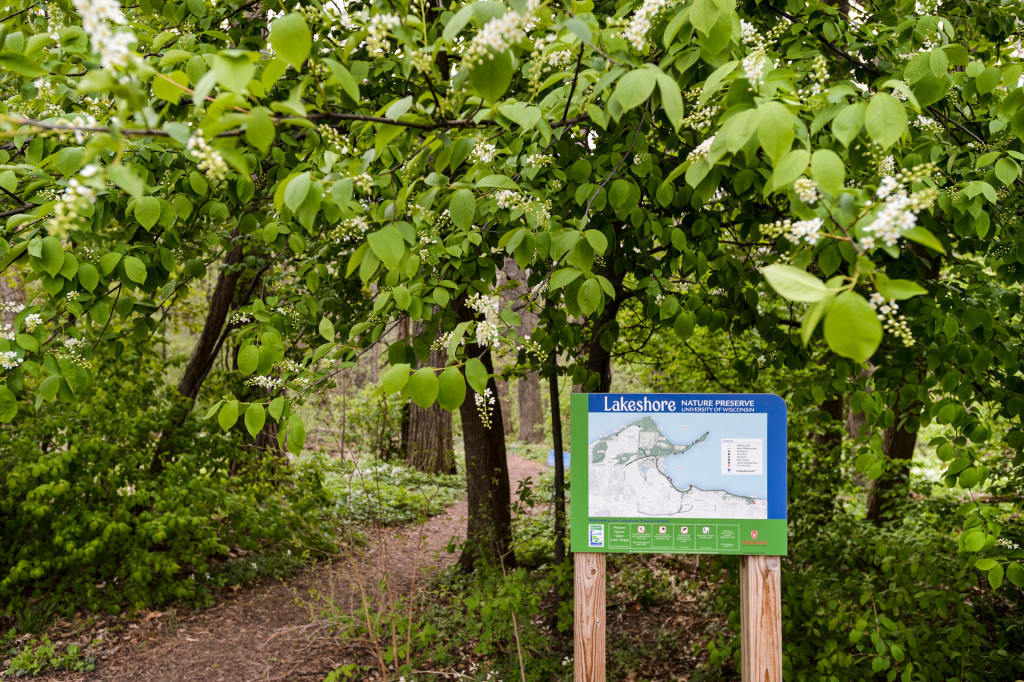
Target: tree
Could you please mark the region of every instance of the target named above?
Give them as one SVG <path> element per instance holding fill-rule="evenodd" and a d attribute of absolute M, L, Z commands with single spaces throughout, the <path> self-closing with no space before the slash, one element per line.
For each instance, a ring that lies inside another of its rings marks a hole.
<path fill-rule="evenodd" d="M 712 334 L 755 330 L 779 363 L 816 364 L 823 380 L 806 395 L 819 403 L 843 393 L 870 420 L 857 465 L 875 480 L 901 475 L 885 457 L 879 431 L 895 426 L 910 434 L 933 420 L 949 429 L 934 445 L 949 463 L 947 482 L 970 489 L 984 484 L 992 466 L 977 449 L 993 437 L 977 413 L 988 405 L 1007 422 L 1002 442 L 1022 457 L 1019 293 L 1024 255 L 1020 234 L 1020 161 L 1024 160 L 1024 100 L 1015 9 L 997 4 L 946 8 L 894 3 L 857 12 L 820 3 L 775 5 L 717 0 L 574 3 L 568 8 L 535 0 L 454 5 L 286 5 L 263 26 L 252 3 L 182 4 L 147 0 L 126 14 L 102 15 L 82 0 L 73 12 L 26 5 L 4 19 L 5 170 L 0 171 L 7 221 L 0 269 L 16 268 L 47 294 L 17 318 L 15 339 L 6 339 L 0 418 L 15 419 L 13 398 L 68 387 L 81 368 L 46 353 L 65 339 L 87 339 L 81 357 L 116 352 L 118 336 L 151 334 L 158 314 L 211 265 L 241 245 L 244 262 L 268 264 L 267 281 L 238 312 L 250 320 L 231 331 L 242 374 L 276 392 L 245 407 L 229 396 L 209 409 L 226 429 L 251 408 L 282 424 L 281 437 L 293 451 L 301 448 L 305 431 L 292 403 L 323 386 L 404 317 L 425 328 L 416 342 L 391 345 L 382 388 L 464 415 L 490 382 L 489 349 L 505 345 L 534 365 L 558 350 L 573 354 L 572 377 L 607 387 L 604 357 L 616 340 L 620 305 L 635 300 L 647 319 L 687 340 L 697 326 Z M 986 570 L 1024 577 L 1015 555 L 1000 550 L 993 510 L 980 503 L 965 513 L 969 550 L 995 562 Z M 505 255 L 530 274 L 524 299 L 503 307 L 489 302 Z M 467 444 L 467 458 L 489 463 L 472 475 L 487 476 L 498 445 L 488 436 Z M 533 339 L 521 338 L 519 309 L 528 301 L 544 302 Z M 482 483 L 485 516 L 504 500 L 500 477 Z M 437 343 L 447 366 L 414 368 Z M 861 390 L 860 370 L 870 361 L 871 393 Z M 740 376 L 755 376 L 759 368 L 744 362 Z"/>

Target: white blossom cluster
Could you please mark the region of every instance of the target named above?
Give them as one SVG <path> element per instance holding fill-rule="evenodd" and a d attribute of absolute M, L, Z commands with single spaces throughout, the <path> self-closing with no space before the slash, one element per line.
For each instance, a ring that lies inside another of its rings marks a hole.
<path fill-rule="evenodd" d="M 772 238 L 784 237 L 794 242 L 805 241 L 809 244 L 814 244 L 818 241 L 824 222 L 822 218 L 815 218 L 795 222 L 789 219 L 782 220 L 769 224 L 761 225 L 761 230 L 768 236 Z"/>
<path fill-rule="evenodd" d="M 25 330 L 31 334 L 38 326 L 42 324 L 42 319 L 40 315 L 34 313 L 28 315 L 24 320 Z"/>
<path fill-rule="evenodd" d="M 19 357 L 16 351 L 2 351 L 0 354 L 0 368 L 9 370 L 17 368 L 24 360 L 20 357 Z"/>
<path fill-rule="evenodd" d="M 474 393 L 474 401 L 481 419 L 481 421 L 485 429 L 490 429 L 492 424 L 493 408 L 495 404 L 495 400 L 490 387 L 486 387 L 483 393 Z"/>
<path fill-rule="evenodd" d="M 918 116 L 914 122 L 914 125 L 924 131 L 936 135 L 941 135 L 944 131 L 943 127 L 935 119 L 924 116 Z"/>
<path fill-rule="evenodd" d="M 688 161 L 695 162 L 706 157 L 708 154 L 716 136 L 712 134 L 712 136 L 704 140 L 688 154 L 686 160 Z"/>
<path fill-rule="evenodd" d="M 470 66 L 476 63 L 482 63 L 485 58 L 492 60 L 494 53 L 506 51 L 510 45 L 525 39 L 528 31 L 532 28 L 534 21 L 534 13 L 539 6 L 539 0 L 527 0 L 527 11 L 524 17 L 515 11 L 510 9 L 504 15 L 489 20 L 473 39 L 466 53 L 464 58 Z"/>
<path fill-rule="evenodd" d="M 252 318 L 247 314 L 243 312 L 235 312 L 230 319 L 229 324 L 235 326 L 239 326 L 245 324 L 247 324 L 252 321 Z"/>
<path fill-rule="evenodd" d="M 327 125 L 322 124 L 317 126 L 317 130 L 320 134 L 322 139 L 329 145 L 334 147 L 344 156 L 349 156 L 354 154 L 354 150 L 351 148 L 346 139 L 337 129 Z"/>
<path fill-rule="evenodd" d="M 496 152 L 495 144 L 480 140 L 477 141 L 470 155 L 472 160 L 476 163 L 479 163 L 487 165 L 493 162 Z"/>
<path fill-rule="evenodd" d="M 887 176 L 882 179 L 876 191 L 876 197 L 885 201 L 872 222 L 863 229 L 864 234 L 858 242 L 865 249 L 873 249 L 879 240 L 887 246 L 895 246 L 904 232 L 916 226 L 918 213 L 930 206 L 937 196 L 937 191 L 931 187 L 909 194 L 903 184 L 923 179 L 935 169 L 931 164 L 922 164 L 896 177 Z"/>
<path fill-rule="evenodd" d="M 539 201 L 532 202 L 527 205 L 526 210 L 534 219 L 535 223 L 543 225 L 550 221 L 550 216 L 551 202 L 548 200 L 543 202 Z"/>
<path fill-rule="evenodd" d="M 476 328 L 476 342 L 481 345 L 491 346 L 497 343 L 500 336 L 498 325 L 499 298 L 476 293 L 467 300 L 467 305 L 477 313 L 483 315 L 484 319 L 478 322 Z"/>
<path fill-rule="evenodd" d="M 644 164 L 652 159 L 652 155 L 647 152 L 639 152 L 634 154 L 633 161 L 633 166 L 640 166 Z"/>
<path fill-rule="evenodd" d="M 895 300 L 891 299 L 887 300 L 880 293 L 876 292 L 870 296 L 869 303 L 876 312 L 878 319 L 883 322 L 884 330 L 900 339 L 905 346 L 912 346 L 914 341 L 904 314 L 898 314 L 899 307 Z"/>
<path fill-rule="evenodd" d="M 554 69 L 566 69 L 572 62 L 572 54 L 570 50 L 558 50 L 547 55 L 547 65 Z"/>
<path fill-rule="evenodd" d="M 281 381 L 272 377 L 266 376 L 254 376 L 246 380 L 245 384 L 249 386 L 262 388 L 271 391 L 276 389 L 281 386 Z"/>
<path fill-rule="evenodd" d="M 372 176 L 366 173 L 361 173 L 351 177 L 354 186 L 361 194 L 371 194 L 373 190 L 374 185 Z"/>
<path fill-rule="evenodd" d="M 67 187 L 54 207 L 53 219 L 49 226 L 49 234 L 60 237 L 65 237 L 81 216 L 81 212 L 96 202 L 96 191 L 90 186 L 84 184 L 76 178 L 70 178 Z"/>
<path fill-rule="evenodd" d="M 1014 550 L 1020 549 L 1019 544 L 1005 537 L 1001 537 L 996 540 L 996 544 L 1002 547 L 1007 549 Z"/>
<path fill-rule="evenodd" d="M 525 203 L 525 198 L 520 194 L 512 190 L 499 190 L 494 196 L 498 207 L 502 209 L 512 210 L 521 206 Z"/>
<path fill-rule="evenodd" d="M 643 51 L 646 41 L 647 34 L 650 30 L 653 22 L 658 15 L 670 4 L 670 0 L 645 0 L 642 6 L 632 16 L 623 34 L 627 41 L 631 43 L 637 51 Z"/>
<path fill-rule="evenodd" d="M 328 235 L 328 238 L 335 242 L 356 241 L 362 241 L 365 236 L 370 230 L 370 225 L 365 216 L 358 215 L 353 217 L 339 222 L 331 231 Z"/>
<path fill-rule="evenodd" d="M 431 344 L 431 350 L 446 350 L 452 342 L 453 332 L 449 331 L 444 333 Z M 458 346 L 462 346 L 465 342 L 465 338 L 460 338 Z"/>
<path fill-rule="evenodd" d="M 25 307 L 24 305 L 19 303 L 0 300 L 0 312 L 3 312 L 17 314 L 23 311 Z"/>
<path fill-rule="evenodd" d="M 228 167 L 221 153 L 210 146 L 201 132 L 195 132 L 187 142 L 186 148 L 194 153 L 198 164 L 198 170 L 206 175 L 212 184 L 217 184 L 226 178 Z"/>
<path fill-rule="evenodd" d="M 82 19 L 82 27 L 89 37 L 93 50 L 99 54 L 102 69 L 127 68 L 129 49 L 138 40 L 130 30 L 114 32 L 113 26 L 126 23 L 118 0 L 72 0 L 74 6 Z"/>
<path fill-rule="evenodd" d="M 73 337 L 68 337 L 63 342 L 63 348 L 56 353 L 57 357 L 66 360 L 83 367 L 89 364 L 87 360 L 80 354 L 80 348 L 85 344 L 84 340 Z"/>
<path fill-rule="evenodd" d="M 399 17 L 393 14 L 377 14 L 370 18 L 367 28 L 368 34 L 366 39 L 367 51 L 372 54 L 377 52 L 386 53 L 391 49 L 391 44 L 389 38 L 390 30 L 400 25 L 401 21 Z"/>
<path fill-rule="evenodd" d="M 719 112 L 719 107 L 712 105 L 698 109 L 682 120 L 681 125 L 698 130 L 700 130 L 709 126 L 713 118 Z"/>
<path fill-rule="evenodd" d="M 531 154 L 524 157 L 522 162 L 524 166 L 531 167 L 543 167 L 550 163 L 554 158 L 550 155 L 539 153 Z"/>
<path fill-rule="evenodd" d="M 893 175 L 895 171 L 895 160 L 892 155 L 888 155 L 878 163 L 878 172 L 883 175 Z"/>
<path fill-rule="evenodd" d="M 828 79 L 827 61 L 824 56 L 818 54 L 812 62 L 812 68 L 808 75 L 811 81 L 808 86 L 798 89 L 797 93 L 801 98 L 806 98 L 821 94 Z"/>
<path fill-rule="evenodd" d="M 753 86 L 759 84 L 767 71 L 773 70 L 776 66 L 775 61 L 770 59 L 764 51 L 759 49 L 751 53 L 742 60 L 742 67 L 747 79 Z"/>
<path fill-rule="evenodd" d="M 812 205 L 818 200 L 819 196 L 816 183 L 811 178 L 801 177 L 794 182 L 793 189 L 802 202 Z"/>
<path fill-rule="evenodd" d="M 0 339 L 7 340 L 15 340 L 16 334 L 12 326 L 8 324 L 3 324 L 0 328 Z"/>

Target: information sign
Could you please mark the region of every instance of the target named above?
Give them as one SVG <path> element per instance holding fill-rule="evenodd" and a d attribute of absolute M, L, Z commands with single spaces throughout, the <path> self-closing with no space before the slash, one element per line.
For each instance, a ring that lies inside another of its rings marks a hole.
<path fill-rule="evenodd" d="M 575 552 L 625 553 L 787 554 L 786 509 L 786 405 L 780 397 L 768 394 L 575 394 L 571 396 L 571 451 L 578 456 L 571 458 L 571 549 Z"/>

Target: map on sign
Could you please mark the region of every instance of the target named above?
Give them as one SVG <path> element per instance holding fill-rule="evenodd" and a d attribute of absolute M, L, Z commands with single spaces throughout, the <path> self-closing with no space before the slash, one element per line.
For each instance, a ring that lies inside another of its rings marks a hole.
<path fill-rule="evenodd" d="M 763 394 L 574 394 L 570 399 L 571 447 L 570 473 L 572 484 L 570 535 L 571 551 L 786 555 L 787 548 L 786 404 L 779 396 Z"/>
<path fill-rule="evenodd" d="M 767 422 L 766 414 L 752 415 L 738 423 L 734 415 L 713 413 L 685 414 L 606 414 L 589 424 L 589 515 L 596 517 L 622 517 L 767 519 L 767 478 L 764 463 Z"/>

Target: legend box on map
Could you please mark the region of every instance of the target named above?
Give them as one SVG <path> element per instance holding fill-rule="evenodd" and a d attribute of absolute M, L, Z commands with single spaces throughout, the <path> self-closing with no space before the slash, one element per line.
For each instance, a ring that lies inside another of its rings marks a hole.
<path fill-rule="evenodd" d="M 726 475 L 762 475 L 764 470 L 764 444 L 762 439 L 756 438 L 730 438 L 721 440 L 721 474 Z"/>

